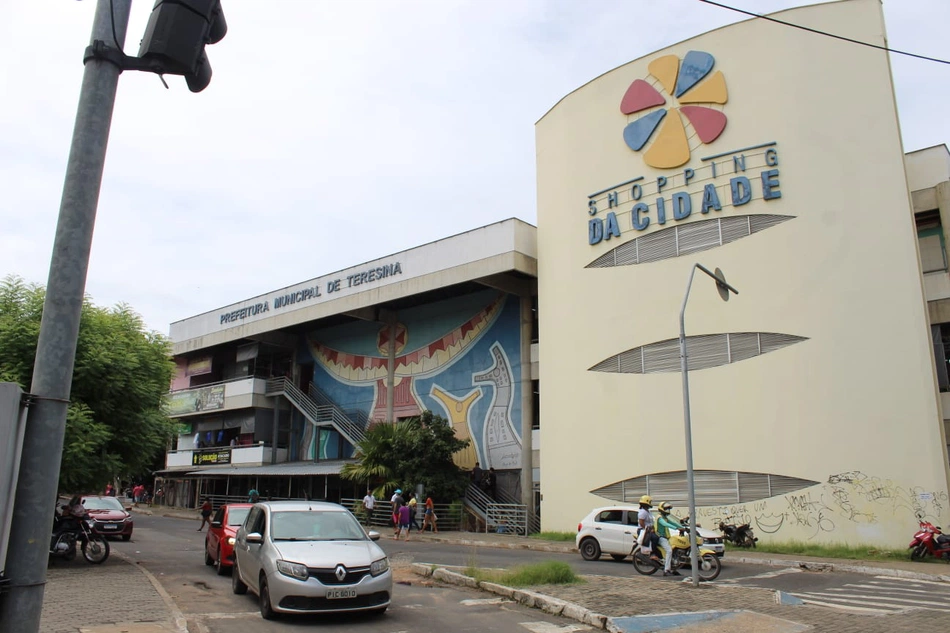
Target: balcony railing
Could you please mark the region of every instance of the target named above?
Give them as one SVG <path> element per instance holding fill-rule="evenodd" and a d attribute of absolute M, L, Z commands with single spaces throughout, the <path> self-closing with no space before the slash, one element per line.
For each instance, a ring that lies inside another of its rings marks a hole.
<path fill-rule="evenodd" d="M 244 466 L 271 464 L 272 447 L 261 442 L 253 445 L 230 447 L 215 447 L 191 449 L 180 449 L 166 453 L 166 468 L 179 468 L 191 466 L 198 469 L 204 466 L 228 464 Z M 287 451 L 283 448 L 277 448 L 277 461 L 282 462 L 287 460 Z"/>

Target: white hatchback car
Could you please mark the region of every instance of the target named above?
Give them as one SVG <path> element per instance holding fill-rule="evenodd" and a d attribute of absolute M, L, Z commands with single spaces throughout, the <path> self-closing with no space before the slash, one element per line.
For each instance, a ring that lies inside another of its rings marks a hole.
<path fill-rule="evenodd" d="M 637 513 L 639 508 L 634 506 L 610 506 L 593 509 L 578 525 L 575 543 L 584 560 L 597 560 L 604 554 L 610 555 L 614 560 L 621 561 L 628 557 L 633 549 L 638 531 Z M 723 537 L 715 532 L 699 527 L 698 534 L 703 540 L 703 546 L 714 551 L 721 558 L 724 554 Z"/>
<path fill-rule="evenodd" d="M 276 501 L 255 504 L 235 536 L 232 588 L 235 594 L 243 594 L 249 589 L 258 595 L 262 618 L 273 619 L 280 613 L 331 613 L 357 611 L 385 612 L 391 601 L 393 580 L 387 556 L 375 542 L 381 536 L 376 532 L 366 532 L 349 510 L 335 503 L 300 501 Z"/>

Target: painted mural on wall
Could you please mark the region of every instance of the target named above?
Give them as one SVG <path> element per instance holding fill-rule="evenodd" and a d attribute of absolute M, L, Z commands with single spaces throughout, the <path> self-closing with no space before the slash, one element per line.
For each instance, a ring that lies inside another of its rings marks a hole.
<path fill-rule="evenodd" d="M 395 367 L 393 410 L 395 419 L 419 415 L 427 408 L 449 420 L 459 438 L 472 440 L 470 447 L 455 456 L 457 465 L 470 469 L 477 460 L 483 468 L 514 469 L 521 468 L 520 305 L 519 298 L 489 290 L 400 311 L 394 339 Z M 314 360 L 313 383 L 343 410 L 362 412 L 371 422 L 383 422 L 386 418 L 388 355 L 391 328 L 379 322 L 354 322 L 308 334 L 309 350 Z M 311 433 L 308 448 L 303 453 L 326 450 L 316 445 Z"/>
<path fill-rule="evenodd" d="M 908 542 L 919 521 L 924 520 L 939 524 L 950 516 L 947 490 L 933 491 L 905 482 L 899 482 L 853 470 L 831 475 L 826 482 L 806 489 L 767 499 L 746 503 L 696 508 L 702 524 L 714 527 L 721 521 L 729 523 L 749 523 L 760 537 L 783 541 L 796 540 L 843 541 L 854 537 L 871 542 L 886 542 L 905 537 Z M 906 534 L 893 534 L 895 526 L 906 530 Z"/>

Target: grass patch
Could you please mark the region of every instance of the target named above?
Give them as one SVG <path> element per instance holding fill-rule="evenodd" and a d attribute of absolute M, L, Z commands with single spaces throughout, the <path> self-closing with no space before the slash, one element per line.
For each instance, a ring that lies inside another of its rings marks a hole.
<path fill-rule="evenodd" d="M 510 570 L 482 569 L 469 563 L 465 573 L 480 582 L 485 581 L 496 583 L 512 587 L 519 587 L 554 584 L 572 584 L 585 582 L 576 575 L 568 564 L 560 561 L 545 561 L 545 562 L 515 567 Z"/>
<path fill-rule="evenodd" d="M 576 532 L 571 532 L 567 531 L 563 532 L 549 531 L 536 533 L 530 535 L 529 538 L 541 540 L 546 540 L 558 542 L 575 542 Z"/>
<path fill-rule="evenodd" d="M 742 548 L 726 543 L 727 551 L 739 554 L 743 552 L 754 552 L 783 554 L 854 560 L 877 560 L 900 561 L 910 560 L 910 552 L 906 549 L 890 549 L 871 546 L 854 545 L 841 543 L 831 544 L 818 544 L 799 541 L 773 542 L 765 542 L 759 541 L 754 549 Z"/>

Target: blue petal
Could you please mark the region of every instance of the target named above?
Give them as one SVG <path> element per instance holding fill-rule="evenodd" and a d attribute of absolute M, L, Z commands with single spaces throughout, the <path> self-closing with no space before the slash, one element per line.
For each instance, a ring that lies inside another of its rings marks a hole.
<path fill-rule="evenodd" d="M 636 120 L 627 125 L 623 132 L 623 136 L 626 143 L 632 150 L 639 151 L 646 143 L 667 112 L 665 108 L 655 111 Z"/>
<path fill-rule="evenodd" d="M 689 51 L 684 58 L 681 64 L 675 89 L 675 97 L 679 97 L 699 82 L 710 72 L 714 65 L 715 61 L 713 56 L 709 53 L 698 51 Z"/>

